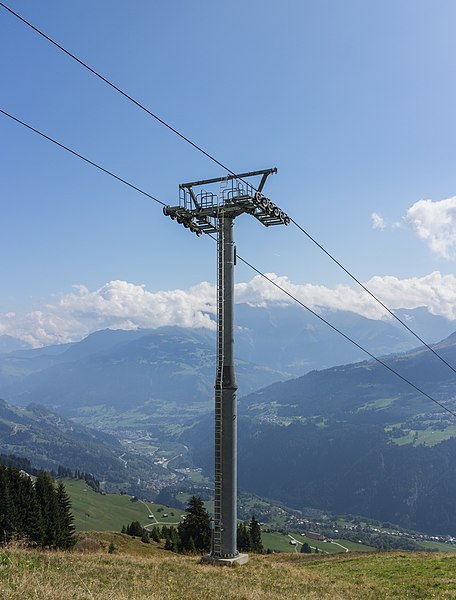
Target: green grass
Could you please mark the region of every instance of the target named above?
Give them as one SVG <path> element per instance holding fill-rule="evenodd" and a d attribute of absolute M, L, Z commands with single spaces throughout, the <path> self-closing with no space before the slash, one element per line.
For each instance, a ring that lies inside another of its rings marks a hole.
<path fill-rule="evenodd" d="M 204 483 L 208 482 L 208 478 L 204 476 L 201 472 L 189 472 L 191 473 L 186 474 L 187 479 L 195 483 Z"/>
<path fill-rule="evenodd" d="M 69 553 L 26 550 L 14 546 L 0 549 L 0 587 L 2 600 L 190 600 L 302 600 L 409 600 L 456 599 L 456 556 L 445 554 L 392 552 L 374 553 L 347 553 L 335 555 L 322 555 L 284 554 L 265 556 L 251 555 L 249 562 L 241 567 L 231 569 L 199 564 L 199 557 L 177 555 L 165 552 L 157 543 L 146 544 L 119 534 L 94 534 L 81 545 L 85 553 L 75 552 Z M 117 547 L 114 554 L 107 553 L 110 540 Z"/>
<path fill-rule="evenodd" d="M 290 545 L 290 538 L 280 533 L 276 532 L 272 532 L 270 533 L 262 533 L 262 539 L 263 545 L 265 549 L 270 549 L 277 552 L 295 552 L 295 547 Z"/>
<path fill-rule="evenodd" d="M 77 531 L 120 531 L 122 526 L 137 520 L 144 526 L 153 524 L 155 520 L 149 518 L 149 514 L 153 514 L 160 524 L 166 524 L 180 522 L 181 518 L 185 511 L 147 502 L 145 506 L 141 501 L 132 502 L 130 496 L 113 494 L 102 495 L 95 492 L 82 481 L 64 479 L 65 487 L 70 497 Z M 169 514 L 167 518 L 162 517 L 164 513 Z"/>
<path fill-rule="evenodd" d="M 432 550 L 437 550 L 443 552 L 456 553 L 456 546 L 448 544 L 438 542 L 430 541 L 425 541 L 421 542 L 417 542 L 417 544 L 427 551 Z"/>
<path fill-rule="evenodd" d="M 313 550 L 316 546 L 322 553 L 329 554 L 345 553 L 344 549 L 337 545 L 329 542 L 318 541 L 308 537 L 293 533 L 291 534 L 294 539 L 301 543 L 296 546 L 290 544 L 291 538 L 287 535 L 276 532 L 263 532 L 262 538 L 265 549 L 269 548 L 276 551 L 283 552 L 290 552 L 295 553 L 300 551 L 302 543 L 307 543 Z M 351 551 L 361 552 L 374 551 L 375 548 L 363 544 L 359 544 L 341 539 L 333 540 Z"/>
<path fill-rule="evenodd" d="M 404 445 L 411 444 L 415 446 L 422 445 L 430 447 L 448 439 L 456 437 L 456 426 L 451 426 L 447 427 L 443 430 L 436 429 L 432 425 L 425 430 L 405 429 L 403 430 L 404 434 L 400 438 L 392 437 L 391 441 L 397 445 Z"/>
<path fill-rule="evenodd" d="M 356 410 L 356 412 L 360 412 L 370 410 L 380 410 L 391 406 L 398 398 L 393 396 L 393 398 L 387 397 L 389 398 L 382 398 L 372 401 L 367 402 Z"/>

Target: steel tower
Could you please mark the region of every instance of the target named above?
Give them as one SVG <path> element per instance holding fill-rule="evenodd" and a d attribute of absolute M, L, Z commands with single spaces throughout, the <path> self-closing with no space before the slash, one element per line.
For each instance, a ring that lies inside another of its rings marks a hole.
<path fill-rule="evenodd" d="M 215 437 L 214 512 L 211 554 L 206 559 L 211 562 L 220 563 L 247 562 L 247 555 L 240 555 L 237 548 L 237 390 L 234 362 L 234 269 L 236 261 L 236 253 L 234 241 L 234 219 L 243 213 L 251 214 L 267 227 L 282 224 L 289 225 L 290 219 L 284 212 L 261 193 L 269 175 L 277 172 L 277 168 L 181 184 L 178 206 L 165 206 L 162 212 L 199 236 L 203 233 L 217 235 L 217 362 L 215 388 Z M 259 185 L 255 188 L 244 180 L 256 176 L 262 176 Z M 202 188 L 219 184 L 219 195 Z"/>

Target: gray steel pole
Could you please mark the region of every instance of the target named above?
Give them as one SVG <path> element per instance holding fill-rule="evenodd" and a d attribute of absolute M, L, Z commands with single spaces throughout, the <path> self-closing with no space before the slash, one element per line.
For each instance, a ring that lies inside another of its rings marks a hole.
<path fill-rule="evenodd" d="M 234 364 L 234 281 L 235 251 L 233 231 L 235 218 L 244 213 L 251 214 L 267 227 L 280 224 L 287 225 L 292 221 L 282 210 L 261 193 L 269 174 L 278 172 L 275 168 L 236 175 L 232 173 L 224 177 L 181 184 L 179 206 L 163 206 L 163 213 L 198 235 L 217 233 L 217 360 L 215 390 L 215 429 L 214 507 L 211 552 L 204 560 L 216 564 L 245 564 L 249 555 L 238 553 L 237 546 L 237 389 Z M 219 197 L 213 193 L 202 194 L 203 202 L 192 188 L 223 182 Z M 245 178 L 262 174 L 262 178 L 257 188 L 245 183 Z M 234 183 L 240 179 L 245 186 Z M 231 187 L 225 186 L 231 180 Z"/>
<path fill-rule="evenodd" d="M 221 503 L 222 526 L 221 535 L 222 556 L 229 558 L 238 556 L 237 543 L 237 396 L 237 389 L 234 364 L 234 269 L 235 265 L 234 228 L 234 216 L 223 216 L 221 219 L 224 230 L 223 238 L 224 242 L 224 353 L 222 387 L 222 446 L 221 459 L 223 484 L 222 488 Z"/>

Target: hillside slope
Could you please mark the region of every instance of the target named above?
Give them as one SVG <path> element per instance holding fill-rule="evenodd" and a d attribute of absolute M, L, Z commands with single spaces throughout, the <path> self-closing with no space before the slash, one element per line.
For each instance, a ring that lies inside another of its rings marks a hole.
<path fill-rule="evenodd" d="M 241 399 L 239 403 L 239 488 L 274 499 L 296 508 L 313 507 L 337 513 L 362 514 L 379 520 L 398 523 L 405 527 L 430 532 L 456 535 L 456 515 L 453 507 L 456 494 L 456 419 L 377 363 L 368 361 L 309 373 L 300 378 L 272 385 Z M 456 410 L 456 375 L 427 350 L 417 349 L 405 354 L 385 358 L 388 364 L 452 410 Z M 184 433 L 197 462 L 211 472 L 212 444 L 204 440 L 203 433 L 209 426 L 209 420 Z M 456 364 L 456 338 L 454 334 L 435 346 L 450 364 Z"/>
<path fill-rule="evenodd" d="M 99 480 L 106 481 L 112 486 L 117 487 L 136 483 L 138 477 L 150 479 L 158 474 L 167 475 L 161 466 L 154 464 L 152 458 L 129 453 L 114 436 L 78 424 L 50 411 L 43 406 L 32 404 L 24 408 L 11 405 L 0 399 L 0 453 L 30 458 L 34 467 L 55 470 L 61 465 L 73 469 L 77 469 L 94 474 Z M 128 469 L 124 466 L 128 463 Z"/>
<path fill-rule="evenodd" d="M 98 331 L 78 343 L 67 346 L 58 355 L 55 348 L 50 353 L 43 349 L 14 353 L 0 357 L 0 397 L 20 405 L 39 403 L 68 417 L 78 417 L 86 423 L 92 424 L 95 417 L 105 416 L 104 424 L 122 427 L 125 414 L 137 411 L 136 419 L 143 427 L 148 421 L 151 425 L 184 423 L 212 407 L 215 365 L 215 345 L 211 331 L 173 328 L 163 328 L 155 331 Z M 285 378 L 284 373 L 243 361 L 237 361 L 238 381 L 246 393 L 268 383 Z"/>
<path fill-rule="evenodd" d="M 84 545 L 97 551 L 86 554 L 54 552 L 50 553 L 13 549 L 0 549 L 0 582 L 3 600 L 22 600 L 32 597 L 37 600 L 86 600 L 93 597 L 99 600 L 228 600 L 275 600 L 279 598 L 319 600 L 394 600 L 398 598 L 427 599 L 435 597 L 456 599 L 456 557 L 438 554 L 392 553 L 329 556 L 316 558 L 310 555 L 284 555 L 252 556 L 247 564 L 238 569 L 219 568 L 199 564 L 198 558 L 173 554 L 163 551 L 154 544 L 146 545 L 117 533 L 97 537 L 95 533 Z M 117 547 L 116 553 L 108 555 L 107 550 L 110 540 Z"/>

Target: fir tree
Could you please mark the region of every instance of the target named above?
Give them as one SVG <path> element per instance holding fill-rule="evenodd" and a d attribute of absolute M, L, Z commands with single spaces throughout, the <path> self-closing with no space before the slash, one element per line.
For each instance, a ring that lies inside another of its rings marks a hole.
<path fill-rule="evenodd" d="M 160 528 L 156 527 L 153 527 L 151 531 L 151 536 L 152 540 L 156 542 L 160 542 L 161 540 L 158 529 Z"/>
<path fill-rule="evenodd" d="M 147 534 L 145 530 L 143 530 L 141 536 L 141 542 L 149 544 L 150 543 L 150 539 L 148 533 Z"/>
<path fill-rule="evenodd" d="M 261 536 L 261 527 L 253 515 L 249 524 L 249 530 L 251 542 L 251 548 L 253 552 L 260 553 L 264 552 Z"/>
<path fill-rule="evenodd" d="M 174 527 L 169 527 L 165 543 L 165 549 L 170 551 L 177 552 L 181 550 L 182 544 L 181 540 L 177 531 Z"/>
<path fill-rule="evenodd" d="M 188 544 L 188 551 L 189 553 L 194 554 L 196 553 L 196 547 L 192 536 L 190 536 Z"/>
<path fill-rule="evenodd" d="M 209 514 L 205 508 L 202 499 L 192 495 L 188 503 L 186 519 L 181 522 L 178 527 L 178 531 L 183 551 L 189 550 L 190 538 L 193 539 L 195 550 L 203 552 L 209 551 L 210 547 L 211 539 L 210 518 Z"/>
<path fill-rule="evenodd" d="M 56 547 L 63 549 L 68 549 L 73 547 L 76 541 L 74 535 L 74 518 L 71 512 L 71 503 L 63 483 L 59 482 L 56 490 L 57 508 L 57 532 Z"/>
<path fill-rule="evenodd" d="M 51 548 L 56 547 L 58 524 L 58 517 L 59 511 L 56 493 L 55 493 L 53 480 L 50 474 L 40 470 L 35 485 L 35 489 L 43 521 L 43 546 Z"/>
<path fill-rule="evenodd" d="M 143 532 L 143 529 L 139 521 L 134 521 L 129 525 L 127 526 L 126 533 L 131 536 L 136 536 L 141 537 Z"/>
<path fill-rule="evenodd" d="M 303 542 L 300 552 L 303 553 L 311 553 L 312 551 L 310 546 L 306 541 L 304 544 Z"/>
<path fill-rule="evenodd" d="M 239 552 L 249 552 L 252 548 L 252 543 L 249 528 L 246 523 L 239 523 L 237 529 L 237 544 Z"/>
<path fill-rule="evenodd" d="M 4 467 L 0 465 L 0 544 L 10 541 L 13 532 L 12 523 L 12 513 L 13 509 L 9 489 L 6 471 Z"/>
<path fill-rule="evenodd" d="M 41 546 L 43 542 L 44 529 L 42 515 L 35 488 L 31 479 L 26 475 L 21 475 L 19 482 L 19 494 L 16 500 L 17 509 L 20 523 L 20 532 L 18 532 L 19 537 L 29 540 L 32 545 Z"/>

